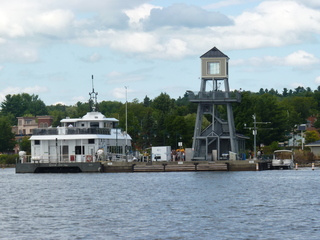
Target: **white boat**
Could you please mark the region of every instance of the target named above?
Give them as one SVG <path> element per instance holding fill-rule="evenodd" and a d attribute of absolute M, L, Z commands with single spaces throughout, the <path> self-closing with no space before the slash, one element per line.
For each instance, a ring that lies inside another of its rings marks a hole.
<path fill-rule="evenodd" d="M 294 156 L 293 151 L 289 150 L 278 150 L 274 151 L 272 162 L 272 168 L 275 169 L 293 169 L 294 167 Z"/>
<path fill-rule="evenodd" d="M 30 139 L 31 143 L 31 156 L 25 156 L 21 154 L 19 163 L 89 163 L 105 161 L 109 160 L 114 161 L 127 161 L 132 158 L 131 149 L 131 137 L 125 132 L 118 128 L 118 119 L 105 117 L 102 113 L 95 111 L 95 104 L 92 108 L 93 110 L 80 118 L 65 118 L 60 121 L 61 125 L 55 128 L 54 127 L 33 129 L 33 134 Z M 89 103 L 96 104 L 97 93 L 93 91 L 89 94 L 90 98 Z"/>

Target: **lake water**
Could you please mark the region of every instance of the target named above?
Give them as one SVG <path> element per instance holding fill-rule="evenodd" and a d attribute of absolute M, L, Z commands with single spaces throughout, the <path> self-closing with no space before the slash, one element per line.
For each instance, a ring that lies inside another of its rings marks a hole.
<path fill-rule="evenodd" d="M 152 173 L 105 173 L 83 174 L 15 174 L 15 169 L 0 169 L 0 239 L 192 239 L 320 239 L 320 169 L 313 170 L 306 168 L 297 170 L 286 170 L 251 172 L 174 172 Z"/>

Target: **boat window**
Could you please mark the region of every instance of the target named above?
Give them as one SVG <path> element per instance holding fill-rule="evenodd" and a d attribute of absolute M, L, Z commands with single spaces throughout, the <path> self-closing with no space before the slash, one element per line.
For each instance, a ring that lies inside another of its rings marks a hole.
<path fill-rule="evenodd" d="M 95 142 L 95 140 L 93 139 L 88 139 L 88 143 L 90 144 L 94 144 Z"/>
<path fill-rule="evenodd" d="M 93 128 L 98 128 L 99 126 L 99 122 L 90 122 L 90 127 Z"/>
<path fill-rule="evenodd" d="M 35 140 L 34 144 L 36 145 L 40 145 L 40 140 Z"/>
<path fill-rule="evenodd" d="M 80 154 L 85 154 L 84 147 L 85 146 L 75 146 L 75 154 L 79 155 Z M 82 152 L 81 150 L 82 148 Z"/>

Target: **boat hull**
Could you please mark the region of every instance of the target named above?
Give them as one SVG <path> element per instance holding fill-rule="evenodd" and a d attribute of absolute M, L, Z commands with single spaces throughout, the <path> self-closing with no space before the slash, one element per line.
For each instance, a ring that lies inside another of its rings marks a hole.
<path fill-rule="evenodd" d="M 289 159 L 287 160 L 272 160 L 272 168 L 275 169 L 293 169 L 294 167 L 294 165 L 293 160 Z"/>
<path fill-rule="evenodd" d="M 84 162 L 82 163 L 78 163 L 74 162 L 76 163 L 17 163 L 16 166 L 16 173 L 81 173 L 79 172 L 86 173 L 103 172 L 103 165 L 99 162 L 94 162 L 88 163 Z"/>

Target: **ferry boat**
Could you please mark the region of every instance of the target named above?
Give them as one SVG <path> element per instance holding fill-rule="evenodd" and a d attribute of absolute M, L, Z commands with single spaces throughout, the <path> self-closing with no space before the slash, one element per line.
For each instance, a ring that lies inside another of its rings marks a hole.
<path fill-rule="evenodd" d="M 118 128 L 118 119 L 105 117 L 102 113 L 95 111 L 96 107 L 92 105 L 92 111 L 80 118 L 65 118 L 60 121 L 61 125 L 57 127 L 42 128 L 34 129 L 33 134 L 30 139 L 31 143 L 31 156 L 27 156 L 24 151 L 19 153 L 19 159 L 16 165 L 16 173 L 37 172 L 94 172 L 101 171 L 103 166 L 100 162 L 107 161 L 129 161 L 132 159 L 131 148 L 131 137 L 124 131 Z M 90 97 L 89 103 L 96 104 L 97 98 L 97 93 L 93 89 L 92 93 L 89 93 Z"/>
<path fill-rule="evenodd" d="M 293 151 L 289 150 L 278 150 L 274 151 L 272 162 L 272 168 L 275 169 L 293 169 L 294 167 L 294 156 Z"/>

